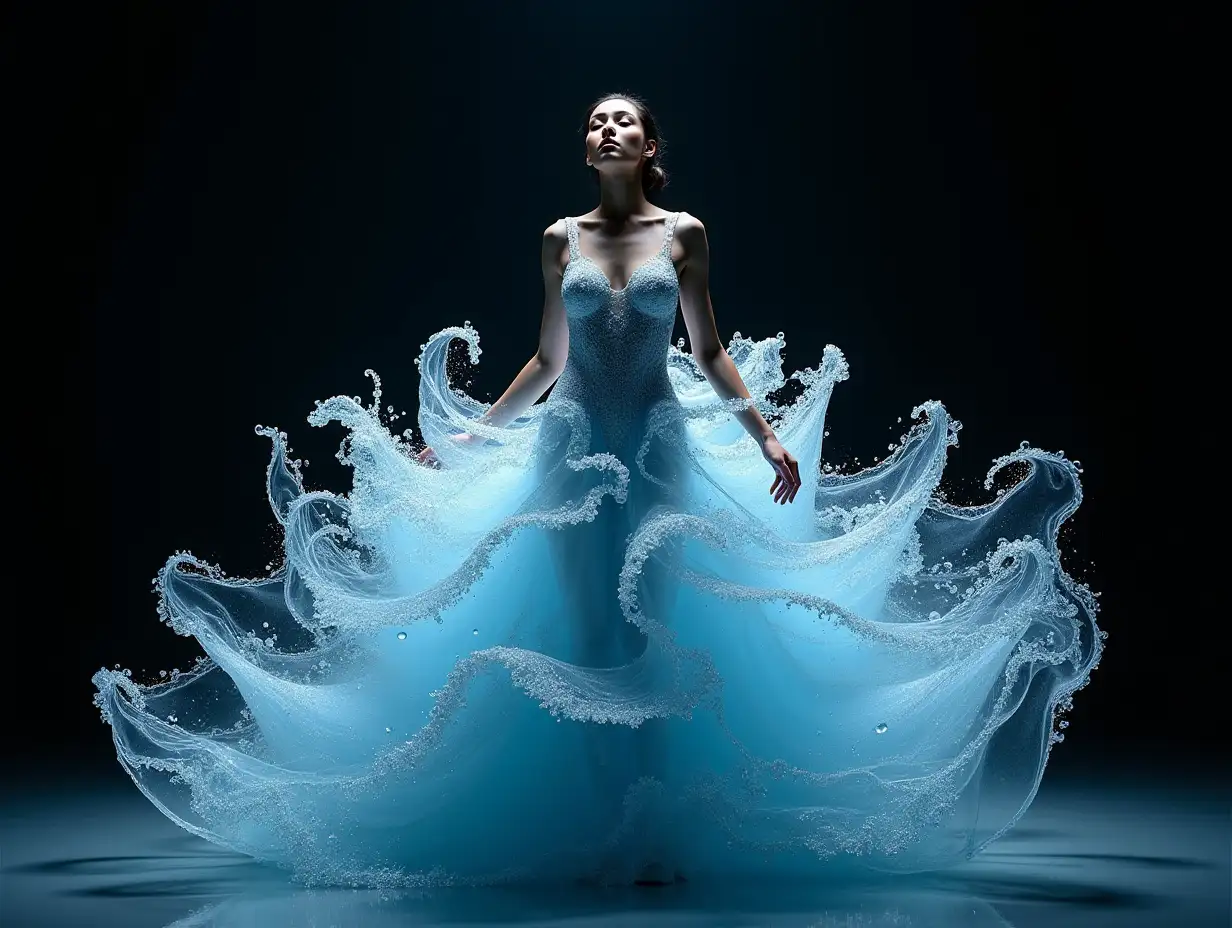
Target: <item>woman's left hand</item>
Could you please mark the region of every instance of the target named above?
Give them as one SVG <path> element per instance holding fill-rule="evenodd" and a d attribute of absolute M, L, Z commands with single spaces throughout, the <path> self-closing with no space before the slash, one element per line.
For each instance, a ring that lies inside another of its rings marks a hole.
<path fill-rule="evenodd" d="M 783 504 L 792 502 L 801 485 L 797 460 L 781 444 L 776 437 L 771 436 L 762 443 L 762 454 L 775 470 L 776 476 L 770 490 L 776 503 Z"/>

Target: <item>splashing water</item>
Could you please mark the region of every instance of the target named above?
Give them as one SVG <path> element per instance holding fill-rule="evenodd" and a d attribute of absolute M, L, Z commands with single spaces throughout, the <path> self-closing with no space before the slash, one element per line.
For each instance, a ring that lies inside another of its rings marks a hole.
<path fill-rule="evenodd" d="M 884 869 L 923 869 L 962 860 L 1013 825 L 1033 798 L 1056 734 L 1053 727 L 1102 654 L 1094 596 L 1061 569 L 1056 533 L 1081 500 L 1076 466 L 1062 456 L 1023 446 L 995 463 L 987 481 L 1015 464 L 1025 475 L 990 502 L 963 508 L 935 493 L 959 426 L 936 401 L 916 408 L 915 423 L 875 467 L 824 475 L 820 465 L 826 404 L 848 365 L 832 346 L 817 367 L 782 376 L 783 338 L 734 338 L 729 349 L 752 398 L 799 460 L 803 486 L 793 506 L 775 506 L 761 452 L 710 388 L 692 356 L 671 343 L 667 313 L 651 314 L 660 271 L 650 264 L 587 316 L 580 296 L 571 297 L 571 365 L 549 398 L 503 429 L 476 421 L 487 407 L 450 383 L 446 348 L 461 339 L 477 364 L 480 339 L 470 324 L 435 334 L 421 352 L 419 425 L 443 466 L 421 467 L 408 440 L 382 424 L 379 377 L 369 407 L 342 395 L 317 404 L 309 423 L 341 422 L 349 430 L 338 457 L 355 472 L 346 497 L 308 489 L 280 431 L 269 429 L 268 501 L 284 533 L 285 561 L 269 576 L 238 580 L 185 552 L 172 556 L 157 578 L 160 618 L 178 634 L 195 636 L 209 656 L 190 671 L 143 685 L 119 670 L 98 671 L 96 702 L 113 731 L 119 758 L 143 792 L 178 825 L 219 844 L 284 866 L 310 884 L 421 886 L 594 875 L 622 880 L 650 859 L 696 874 L 808 874 L 845 855 Z M 580 263 L 566 287 L 601 286 Z M 790 379 L 803 389 L 790 404 L 770 400 Z M 487 441 L 452 442 L 463 431 Z"/>

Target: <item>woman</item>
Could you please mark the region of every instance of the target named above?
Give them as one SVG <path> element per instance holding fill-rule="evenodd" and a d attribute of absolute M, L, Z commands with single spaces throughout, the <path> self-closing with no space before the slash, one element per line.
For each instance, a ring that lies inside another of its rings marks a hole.
<path fill-rule="evenodd" d="M 187 554 L 173 556 L 159 576 L 160 615 L 179 632 L 197 636 L 209 656 L 192 673 L 144 687 L 117 670 L 96 673 L 97 703 L 112 726 L 120 759 L 146 794 L 178 824 L 208 839 L 291 868 L 306 882 L 399 885 L 573 878 L 658 883 L 685 877 L 812 875 L 837 856 L 897 870 L 936 866 L 963 858 L 1009 828 L 1030 803 L 1071 693 L 1085 683 L 1101 652 L 1094 598 L 1060 568 L 1056 532 L 1081 499 L 1074 463 L 1026 446 L 996 462 L 1026 473 L 988 505 L 958 508 L 934 495 L 959 424 L 930 402 L 884 463 L 850 475 L 820 475 L 824 409 L 847 364 L 832 346 L 818 368 L 793 373 L 804 392 L 780 405 L 782 336 L 720 344 L 709 300 L 705 228 L 694 217 L 649 203 L 664 182 L 657 125 L 643 101 L 626 94 L 602 97 L 586 111 L 586 159 L 600 181 L 599 207 L 546 229 L 542 257 L 546 294 L 538 352 L 490 409 L 449 383 L 446 347 L 459 337 L 478 361 L 478 336 L 469 325 L 437 333 L 422 351 L 419 421 L 427 445 L 417 454 L 382 421 L 379 379 L 369 408 L 346 396 L 319 403 L 310 423 L 342 422 L 350 431 L 339 458 L 356 469 L 348 496 L 306 491 L 278 431 L 268 477 L 271 506 L 285 530 L 286 562 L 268 578 L 236 582 Z M 694 352 L 668 344 L 679 304 Z"/>

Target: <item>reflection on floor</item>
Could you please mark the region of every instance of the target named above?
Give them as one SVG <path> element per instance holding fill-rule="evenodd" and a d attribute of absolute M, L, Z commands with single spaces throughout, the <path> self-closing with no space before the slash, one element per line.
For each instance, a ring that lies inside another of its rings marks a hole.
<path fill-rule="evenodd" d="M 163 818 L 128 782 L 92 792 L 26 785 L 6 787 L 0 805 L 0 925 L 149 928 L 246 928 L 463 925 L 562 926 L 809 926 L 813 928 L 965 928 L 969 926 L 1073 928 L 1141 928 L 1225 926 L 1230 925 L 1229 795 L 1222 785 L 1135 786 L 1046 781 L 1040 796 L 1018 828 L 979 858 L 955 870 L 919 877 L 844 881 L 842 885 L 707 887 L 699 885 L 560 893 L 460 890 L 428 894 L 362 890 L 304 891 L 288 885 L 284 875 L 188 835 Z"/>

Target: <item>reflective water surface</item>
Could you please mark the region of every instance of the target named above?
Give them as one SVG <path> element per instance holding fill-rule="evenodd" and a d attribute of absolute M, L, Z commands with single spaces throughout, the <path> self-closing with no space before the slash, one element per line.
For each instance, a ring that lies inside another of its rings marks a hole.
<path fill-rule="evenodd" d="M 0 923 L 6 927 L 73 925 L 178 928 L 203 926 L 338 928 L 345 926 L 509 925 L 514 926 L 809 926 L 813 928 L 909 928 L 1123 926 L 1225 926 L 1229 923 L 1229 810 L 1226 790 L 1210 787 L 1111 787 L 1093 782 L 1088 789 L 1078 783 L 1048 784 L 1020 826 L 978 859 L 942 874 L 890 879 L 848 874 L 818 885 L 680 885 L 662 888 L 523 890 L 455 890 L 415 893 L 366 890 L 304 890 L 289 884 L 283 873 L 218 849 L 181 831 L 160 815 L 130 786 L 90 792 L 62 787 L 5 786 L 0 814 Z"/>

